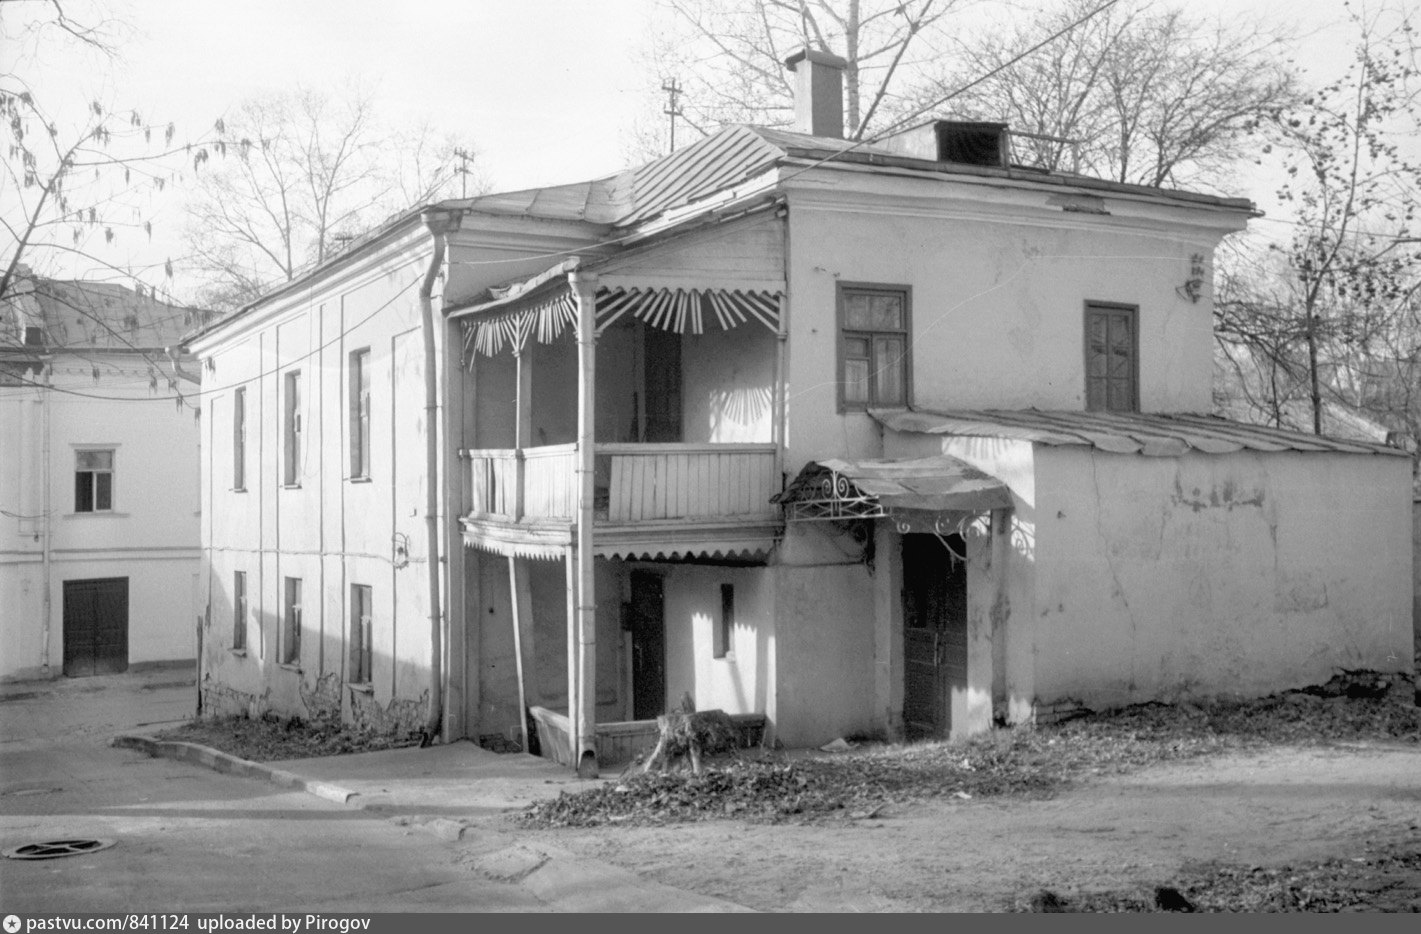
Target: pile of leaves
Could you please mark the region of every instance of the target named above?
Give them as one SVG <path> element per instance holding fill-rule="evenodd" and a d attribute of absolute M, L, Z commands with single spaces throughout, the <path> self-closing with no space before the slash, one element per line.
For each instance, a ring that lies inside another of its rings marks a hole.
<path fill-rule="evenodd" d="M 996 731 L 964 742 L 893 745 L 855 752 L 793 756 L 778 754 L 716 761 L 700 776 L 682 773 L 636 775 L 592 789 L 533 804 L 520 817 L 527 826 L 554 827 L 658 823 L 731 817 L 757 821 L 874 816 L 888 806 L 939 797 L 1048 796 L 1075 782 L 1095 776 L 1128 772 L 1151 764 L 1264 745 L 1300 745 L 1362 739 L 1421 743 L 1421 709 L 1415 705 L 1412 684 L 1404 677 L 1345 672 L 1326 685 L 1254 700 L 1172 705 L 1151 703 L 1083 717 L 1058 726 Z"/>
<path fill-rule="evenodd" d="M 200 718 L 191 720 L 178 727 L 156 734 L 156 739 L 200 744 L 251 761 L 275 761 L 373 751 L 419 745 L 422 737 L 418 734 L 404 737 L 353 731 L 331 723 L 310 723 L 294 717 L 289 719 L 268 716 L 257 719 L 242 717 Z"/>
<path fill-rule="evenodd" d="M 1172 887 L 1190 907 L 1183 909 L 1208 912 L 1337 912 L 1344 911 L 1421 912 L 1421 852 L 1413 847 L 1364 856 L 1274 867 L 1209 864 L 1197 867 Z M 1048 907 L 1042 907 L 1042 892 L 1027 905 L 1013 905 L 1014 910 L 1077 912 L 1147 912 L 1163 910 L 1158 896 L 1135 891 L 1111 891 L 1067 896 L 1048 895 Z"/>

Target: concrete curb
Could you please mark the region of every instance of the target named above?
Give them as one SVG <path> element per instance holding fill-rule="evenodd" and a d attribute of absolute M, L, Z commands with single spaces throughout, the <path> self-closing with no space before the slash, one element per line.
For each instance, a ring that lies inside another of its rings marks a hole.
<path fill-rule="evenodd" d="M 223 773 L 262 780 L 279 787 L 299 790 L 339 804 L 351 804 L 358 793 L 331 783 L 310 779 L 256 762 L 239 758 L 199 744 L 175 741 L 163 741 L 140 735 L 125 734 L 114 737 L 110 742 L 111 747 L 133 749 L 154 757 L 163 757 L 198 765 Z"/>

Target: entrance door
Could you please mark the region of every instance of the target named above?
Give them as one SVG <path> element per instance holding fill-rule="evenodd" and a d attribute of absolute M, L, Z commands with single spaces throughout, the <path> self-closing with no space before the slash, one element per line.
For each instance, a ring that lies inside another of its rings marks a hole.
<path fill-rule="evenodd" d="M 63 675 L 73 677 L 124 672 L 128 666 L 128 578 L 111 578 L 63 581 Z"/>
<path fill-rule="evenodd" d="M 666 712 L 664 595 L 662 576 L 651 571 L 633 570 L 630 577 L 631 588 L 630 617 L 632 640 L 632 674 L 633 718 L 639 720 L 652 719 Z"/>
<path fill-rule="evenodd" d="M 644 443 L 678 443 L 682 441 L 681 358 L 681 334 L 652 327 L 645 327 L 644 332 L 646 418 Z"/>
<path fill-rule="evenodd" d="M 958 556 L 965 556 L 965 543 L 960 535 L 951 535 L 943 539 L 931 534 L 908 534 L 902 535 L 904 644 L 905 662 L 904 685 L 904 723 L 909 738 L 946 738 L 951 733 L 952 689 L 965 690 L 967 682 L 966 645 L 966 565 Z"/>

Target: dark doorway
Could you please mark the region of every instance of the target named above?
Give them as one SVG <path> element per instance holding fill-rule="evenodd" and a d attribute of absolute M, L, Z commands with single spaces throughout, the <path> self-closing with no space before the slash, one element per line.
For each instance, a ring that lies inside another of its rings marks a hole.
<path fill-rule="evenodd" d="M 128 666 L 128 578 L 110 578 L 63 581 L 63 675 L 73 677 L 124 672 Z"/>
<path fill-rule="evenodd" d="M 633 570 L 630 577 L 631 593 L 629 616 L 632 638 L 632 672 L 633 718 L 638 720 L 651 719 L 666 713 L 664 587 L 662 576 L 651 571 Z"/>
<path fill-rule="evenodd" d="M 681 337 L 679 333 L 646 326 L 643 331 L 646 415 L 643 443 L 678 443 L 682 441 L 681 356 Z"/>
<path fill-rule="evenodd" d="M 902 535 L 904 644 L 905 665 L 904 688 L 904 723 L 909 738 L 946 738 L 951 732 L 951 693 L 954 688 L 965 689 L 967 682 L 966 639 L 967 588 L 964 539 L 959 535 L 909 534 Z"/>

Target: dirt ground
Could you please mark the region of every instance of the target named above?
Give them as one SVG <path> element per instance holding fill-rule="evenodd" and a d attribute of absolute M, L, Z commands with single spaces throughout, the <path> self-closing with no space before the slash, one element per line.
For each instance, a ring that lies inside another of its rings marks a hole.
<path fill-rule="evenodd" d="M 1334 860 L 1344 860 L 1342 886 L 1387 892 L 1370 903 L 1391 910 L 1421 910 L 1421 751 L 1415 744 L 1367 741 L 1303 747 L 1268 747 L 1220 756 L 1158 764 L 1127 775 L 1092 778 L 1051 798 L 950 799 L 889 807 L 871 819 L 830 818 L 807 823 L 752 823 L 724 820 L 657 826 L 609 826 L 528 831 L 548 845 L 610 862 L 659 881 L 769 911 L 870 912 L 897 911 L 999 911 L 1025 908 L 1033 894 L 1047 888 L 1071 901 L 1107 891 L 1151 900 L 1155 885 L 1179 885 L 1214 866 L 1262 869 L 1266 885 L 1289 885 L 1289 872 L 1266 872 Z M 1380 869 L 1388 855 L 1408 858 L 1400 876 Z"/>

